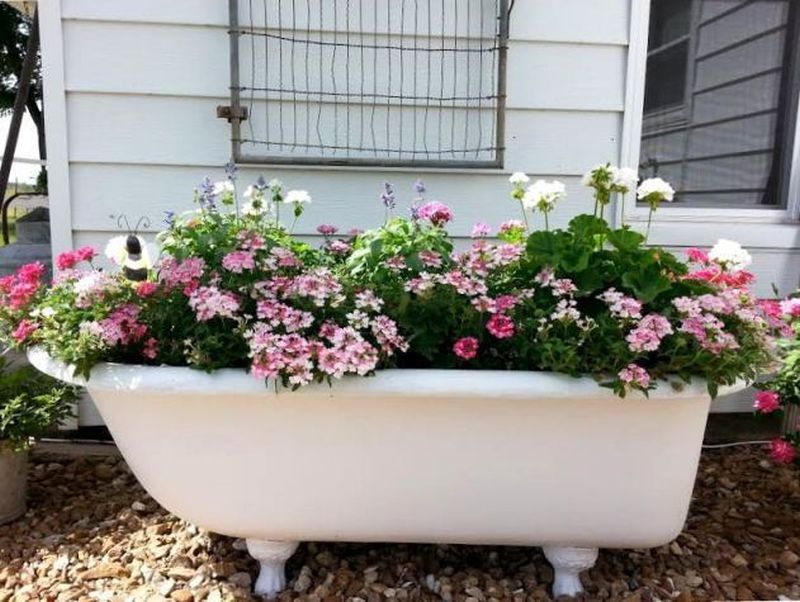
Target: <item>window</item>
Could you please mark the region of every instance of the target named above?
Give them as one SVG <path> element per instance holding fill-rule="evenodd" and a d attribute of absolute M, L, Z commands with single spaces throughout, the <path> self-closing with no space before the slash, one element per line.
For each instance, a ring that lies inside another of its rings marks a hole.
<path fill-rule="evenodd" d="M 651 0 L 640 166 L 643 175 L 663 177 L 676 187 L 678 204 L 692 207 L 786 208 L 800 81 L 800 3 L 795 0 Z"/>
<path fill-rule="evenodd" d="M 509 0 L 231 0 L 231 105 L 218 113 L 231 121 L 233 156 L 238 163 L 260 163 L 464 167 L 502 167 L 503 159 L 506 50 Z"/>

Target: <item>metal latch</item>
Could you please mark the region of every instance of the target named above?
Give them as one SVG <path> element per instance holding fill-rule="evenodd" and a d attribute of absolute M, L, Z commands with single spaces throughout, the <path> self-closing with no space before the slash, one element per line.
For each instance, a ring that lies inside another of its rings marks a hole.
<path fill-rule="evenodd" d="M 216 109 L 217 118 L 225 118 L 229 123 L 234 119 L 241 121 L 248 119 L 248 112 L 247 107 L 239 107 L 236 111 L 232 106 L 224 105 L 218 105 Z"/>

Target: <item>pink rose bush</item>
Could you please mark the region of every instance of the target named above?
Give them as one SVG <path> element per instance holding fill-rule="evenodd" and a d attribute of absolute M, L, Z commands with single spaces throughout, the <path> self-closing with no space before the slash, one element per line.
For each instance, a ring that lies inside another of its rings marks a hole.
<path fill-rule="evenodd" d="M 618 395 L 652 390 L 665 377 L 676 383 L 705 378 L 711 392 L 740 378 L 753 379 L 776 359 L 775 335 L 786 335 L 800 310 L 794 300 L 761 302 L 750 291 L 749 255 L 732 241 L 722 241 L 711 250 L 690 249 L 686 262 L 663 250 L 646 246 L 644 236 L 628 227 L 612 229 L 601 215 L 613 195 L 634 192 L 637 182 L 634 171 L 600 166 L 585 180 L 596 195 L 594 214 L 576 216 L 564 229 L 550 229 L 550 219 L 568 192 L 560 182 L 530 181 L 524 173 L 513 175 L 509 216 L 518 210 L 523 218 L 472 226 L 470 239 L 456 246 L 446 229 L 459 223 L 449 205 L 422 198 L 426 186 L 416 182 L 407 217 L 397 215 L 401 195 L 387 182 L 379 199 L 387 212 L 384 225 L 361 232 L 324 223 L 316 228 L 320 244 L 313 247 L 290 234 L 312 197 L 307 191 L 285 191 L 281 182 L 260 179 L 247 189 L 240 204 L 235 180 L 215 184 L 208 179 L 195 191 L 196 210 L 177 216 L 170 214 L 167 229 L 158 235 L 159 256 L 144 281 L 129 281 L 121 272 L 94 267 L 97 251 L 87 247 L 60 255 L 55 262 L 58 272 L 52 283 L 45 284 L 45 267 L 36 263 L 0 280 L 0 337 L 19 348 L 38 345 L 87 376 L 96 362 L 107 361 L 195 367 L 204 370 L 238 366 L 261 378 L 293 388 L 352 375 L 365 376 L 385 367 L 537 370 L 595 376 Z M 777 412 L 788 397 L 761 395 L 760 412 Z M 288 229 L 279 219 L 281 211 L 290 223 Z"/>

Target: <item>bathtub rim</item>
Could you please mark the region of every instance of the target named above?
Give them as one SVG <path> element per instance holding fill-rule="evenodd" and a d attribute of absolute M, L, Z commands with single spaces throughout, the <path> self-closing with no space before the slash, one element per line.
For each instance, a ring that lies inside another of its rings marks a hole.
<path fill-rule="evenodd" d="M 92 368 L 89 379 L 75 375 L 73 367 L 51 356 L 41 346 L 27 350 L 29 362 L 40 371 L 64 382 L 89 389 L 146 392 L 150 391 L 184 393 L 190 391 L 198 397 L 226 394 L 259 395 L 291 395 L 300 398 L 322 394 L 330 396 L 406 397 L 411 394 L 423 395 L 429 398 L 450 398 L 457 396 L 462 399 L 493 398 L 573 398 L 620 399 L 611 389 L 600 386 L 600 381 L 591 376 L 574 377 L 560 373 L 540 371 L 469 370 L 461 369 L 379 369 L 373 376 L 365 377 L 348 375 L 331 383 L 312 383 L 293 391 L 285 387 L 254 378 L 243 369 L 227 368 L 206 372 L 194 368 L 101 362 Z M 638 391 L 631 391 L 626 398 L 647 401 L 708 397 L 706 381 L 696 377 L 689 383 L 683 383 L 677 376 L 659 381 L 656 389 L 650 391 L 648 397 Z M 719 387 L 719 395 L 734 393 L 749 386 L 743 379 L 733 384 Z"/>

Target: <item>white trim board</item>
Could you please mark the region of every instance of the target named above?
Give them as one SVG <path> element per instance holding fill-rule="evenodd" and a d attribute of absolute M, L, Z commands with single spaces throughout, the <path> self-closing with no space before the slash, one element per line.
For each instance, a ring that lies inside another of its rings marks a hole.
<path fill-rule="evenodd" d="M 67 116 L 64 71 L 64 58 L 63 35 L 61 17 L 61 0 L 40 0 L 38 3 L 43 79 L 45 83 L 43 93 L 45 127 L 46 131 L 49 204 L 51 231 L 51 244 L 53 256 L 72 248 L 72 227 Z"/>

